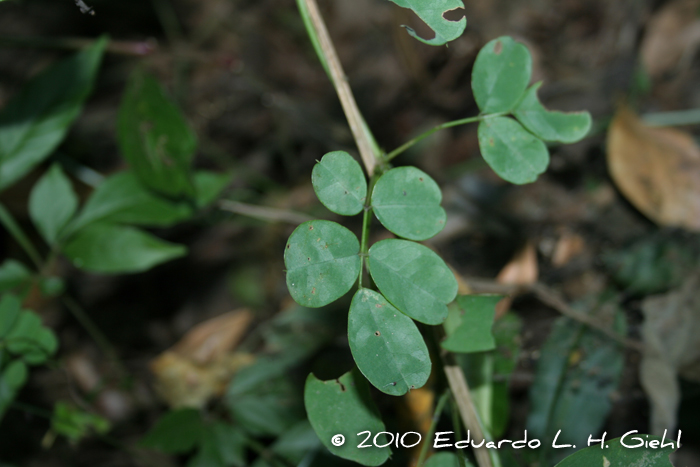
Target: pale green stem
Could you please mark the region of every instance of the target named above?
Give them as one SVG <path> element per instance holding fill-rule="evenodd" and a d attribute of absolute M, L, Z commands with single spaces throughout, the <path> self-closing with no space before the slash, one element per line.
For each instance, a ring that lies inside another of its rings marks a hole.
<path fill-rule="evenodd" d="M 675 126 L 700 124 L 700 109 L 692 109 L 688 110 L 668 112 L 650 113 L 642 115 L 642 119 L 647 125 L 654 126 Z"/>
<path fill-rule="evenodd" d="M 375 183 L 379 176 L 374 176 L 370 179 L 364 209 L 360 252 L 361 266 L 358 278 L 358 290 L 363 287 L 364 266 L 367 259 L 369 246 L 369 238 L 372 215 L 371 198 Z"/>
<path fill-rule="evenodd" d="M 461 125 L 477 122 L 491 118 L 505 115 L 508 113 L 493 113 L 495 114 L 481 115 L 448 122 L 438 125 L 410 140 L 398 148 L 392 151 L 386 155 L 385 160 L 390 161 L 410 148 L 424 139 L 430 136 L 436 132 L 445 129 Z"/>
<path fill-rule="evenodd" d="M 446 389 L 439 399 L 435 409 L 429 431 L 424 440 L 417 464 L 418 467 L 422 467 L 432 444 L 431 441 L 433 438 L 436 428 L 445 405 L 451 394 L 449 389 Z"/>

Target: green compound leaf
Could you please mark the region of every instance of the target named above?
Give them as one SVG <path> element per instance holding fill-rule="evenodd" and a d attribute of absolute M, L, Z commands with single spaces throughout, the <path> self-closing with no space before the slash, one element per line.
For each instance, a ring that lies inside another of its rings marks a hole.
<path fill-rule="evenodd" d="M 472 75 L 472 87 L 475 99 L 480 109 L 483 114 L 510 112 L 520 100 L 530 81 L 532 68 L 532 60 L 528 49 L 508 36 L 504 36 L 488 42 L 480 51 L 474 65 Z"/>
<path fill-rule="evenodd" d="M 391 453 L 391 448 L 378 448 L 373 446 L 368 448 L 357 448 L 362 438 L 357 437 L 358 433 L 369 430 L 373 435 L 386 430 L 379 413 L 370 396 L 369 384 L 356 368 L 335 380 L 321 381 L 311 374 L 307 378 L 304 391 L 304 399 L 309 421 L 322 443 L 334 455 L 368 466 L 378 466 L 386 462 Z M 332 438 L 337 434 L 345 436 L 345 443 L 341 446 L 333 446 Z M 386 437 L 383 435 L 376 440 L 379 445 L 386 444 Z"/>
<path fill-rule="evenodd" d="M 317 308 L 333 302 L 348 292 L 357 279 L 360 269 L 359 242 L 356 236 L 346 228 L 334 222 L 319 220 L 304 222 L 294 230 L 287 243 L 284 256 L 287 273 L 286 279 L 288 288 L 293 299 L 302 306 Z"/>
<path fill-rule="evenodd" d="M 624 438 L 624 443 L 628 446 L 637 446 L 641 442 L 657 440 L 657 448 L 648 448 L 641 446 L 633 448 L 623 446 L 621 442 L 622 438 L 618 438 L 607 442 L 605 450 L 599 445 L 591 446 L 574 453 L 560 462 L 554 467 L 593 467 L 598 466 L 602 467 L 609 466 L 660 467 L 673 467 L 668 456 L 675 451 L 675 446 L 668 446 L 668 438 L 665 442 L 666 446 L 660 447 L 661 438 L 649 435 L 634 434 Z"/>
<path fill-rule="evenodd" d="M 28 311 L 22 311 L 10 332 L 7 334 L 6 341 L 7 350 L 12 353 L 22 357 L 26 363 L 34 365 L 42 363 L 57 350 L 58 344 L 56 337 L 51 330 L 43 326 L 41 320 L 34 312 Z"/>
<path fill-rule="evenodd" d="M 55 244 L 62 229 L 74 215 L 78 207 L 78 198 L 73 190 L 71 182 L 64 174 L 59 165 L 54 164 L 37 183 L 32 190 L 29 201 L 29 211 L 32 221 L 49 245 Z"/>
<path fill-rule="evenodd" d="M 564 143 L 574 143 L 584 138 L 590 130 L 592 122 L 590 114 L 586 111 L 569 113 L 547 110 L 538 100 L 537 91 L 543 82 L 538 82 L 527 90 L 523 98 L 513 112 L 522 125 L 538 137 L 546 141 L 556 141 Z"/>
<path fill-rule="evenodd" d="M 409 34 L 413 37 L 422 42 L 429 45 L 439 46 L 456 39 L 461 36 L 465 29 L 467 24 L 467 19 L 463 18 L 458 21 L 453 21 L 449 20 L 444 17 L 445 12 L 465 7 L 461 0 L 391 0 L 392 2 L 401 7 L 413 10 L 435 33 L 435 38 L 428 40 L 424 39 L 418 36 L 412 28 L 404 26 Z"/>
<path fill-rule="evenodd" d="M 74 444 L 92 433 L 104 434 L 108 432 L 110 428 L 110 422 L 104 418 L 73 407 L 63 402 L 56 402 L 51 420 L 51 427 L 55 433 L 64 436 Z"/>
<path fill-rule="evenodd" d="M 146 232 L 131 227 L 100 223 L 90 225 L 71 238 L 63 250 L 64 254 L 70 258 L 76 267 L 86 270 L 99 273 L 127 273 L 144 271 L 169 260 L 185 255 L 187 250 L 184 246 L 166 242 Z"/>
<path fill-rule="evenodd" d="M 534 182 L 540 174 L 545 171 L 549 163 L 549 153 L 544 143 L 525 129 L 513 119 L 505 117 L 497 117 L 484 120 L 479 124 L 478 133 L 479 145 L 484 159 L 495 172 L 506 181 L 516 184 L 524 184 Z"/>
<path fill-rule="evenodd" d="M 430 376 L 431 366 L 428 350 L 421 334 L 413 321 L 394 307 L 380 294 L 368 289 L 360 289 L 353 298 L 349 312 L 348 335 L 351 352 L 359 369 L 371 383 L 381 391 L 391 395 L 400 396 L 412 389 L 422 387 Z"/>
<path fill-rule="evenodd" d="M 31 271 L 23 264 L 15 260 L 7 259 L 0 266 L 0 293 L 2 293 L 22 286 L 28 284 L 31 278 Z"/>
<path fill-rule="evenodd" d="M 495 306 L 503 297 L 499 295 L 464 295 L 456 297 L 460 310 L 459 323 L 448 333 L 448 337 L 441 343 L 441 347 L 451 352 L 462 353 L 480 352 L 495 349 L 495 342 L 492 330 L 495 314 Z"/>
<path fill-rule="evenodd" d="M 399 167 L 388 171 L 378 180 L 373 191 L 371 203 L 376 216 L 387 229 L 398 236 L 412 240 L 421 241 L 431 238 L 443 229 L 446 221 L 446 214 L 444 209 L 440 206 L 442 195 L 439 187 L 433 179 L 422 171 L 414 167 Z"/>
<path fill-rule="evenodd" d="M 191 174 L 190 167 L 197 143 L 196 136 L 177 107 L 167 96 L 164 90 L 153 77 L 137 72 L 132 75 L 123 98 L 118 117 L 118 130 L 119 144 L 123 155 L 127 159 L 142 183 L 154 190 L 170 196 L 182 195 L 195 196 L 195 189 Z"/>
<path fill-rule="evenodd" d="M 157 227 L 167 227 L 192 216 L 192 210 L 184 203 L 174 203 L 156 195 L 143 186 L 133 172 L 127 171 L 109 177 L 94 191 L 77 217 L 67 229 L 69 234 L 74 233 L 88 225 L 101 221 L 113 223 L 124 223 Z"/>
<path fill-rule="evenodd" d="M 312 184 L 319 199 L 330 211 L 343 215 L 355 215 L 361 212 L 364 207 L 367 194 L 367 183 L 362 169 L 355 159 L 345 152 L 341 151 L 334 151 L 326 154 L 314 167 L 312 174 Z"/>
<path fill-rule="evenodd" d="M 453 301 L 457 294 L 458 286 L 455 276 L 440 257 L 430 249 L 417 243 L 404 240 L 388 239 L 374 244 L 369 251 L 369 267 L 372 277 L 382 294 L 398 309 L 415 320 L 432 325 L 439 324 L 444 321 L 448 314 L 447 304 Z"/>
<path fill-rule="evenodd" d="M 0 339 L 4 339 L 14 327 L 20 315 L 21 307 L 21 302 L 19 298 L 11 294 L 4 294 L 0 300 Z"/>
<path fill-rule="evenodd" d="M 22 177 L 54 151 L 64 138 L 70 126 L 80 113 L 83 103 L 92 90 L 93 84 L 98 71 L 107 39 L 103 36 L 90 47 L 53 65 L 28 82 L 22 89 L 0 112 L 0 191 Z"/>

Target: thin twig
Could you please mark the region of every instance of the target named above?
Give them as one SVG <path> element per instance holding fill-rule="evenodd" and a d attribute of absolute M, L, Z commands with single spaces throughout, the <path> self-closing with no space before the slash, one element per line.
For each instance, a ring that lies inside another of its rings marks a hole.
<path fill-rule="evenodd" d="M 574 309 L 552 289 L 541 283 L 526 285 L 501 284 L 494 281 L 471 279 L 465 279 L 472 290 L 477 293 L 491 293 L 510 294 L 512 295 L 526 293 L 532 293 L 542 302 L 548 305 L 563 315 L 569 318 L 579 322 L 604 334 L 623 346 L 641 353 L 645 352 L 645 345 L 637 340 L 624 337 L 613 330 L 601 324 L 593 317 L 580 312 Z"/>
<path fill-rule="evenodd" d="M 262 220 L 272 222 L 284 222 L 296 225 L 313 219 L 314 218 L 305 214 L 281 209 L 247 204 L 228 200 L 223 200 L 218 203 L 221 210 L 251 217 Z"/>
<path fill-rule="evenodd" d="M 313 27 L 316 33 L 321 50 L 327 61 L 329 71 L 331 75 L 333 84 L 340 100 L 367 172 L 371 177 L 378 162 L 374 152 L 372 143 L 368 134 L 368 129 L 358 107 L 327 29 L 319 10 L 316 0 L 304 0 Z"/>
<path fill-rule="evenodd" d="M 423 467 L 423 466 L 431 445 L 430 441 L 433 437 L 439 420 L 445 405 L 450 395 L 450 390 L 446 389 L 438 401 L 432 419 L 431 425 L 428 433 L 422 445 L 417 464 L 417 467 Z"/>

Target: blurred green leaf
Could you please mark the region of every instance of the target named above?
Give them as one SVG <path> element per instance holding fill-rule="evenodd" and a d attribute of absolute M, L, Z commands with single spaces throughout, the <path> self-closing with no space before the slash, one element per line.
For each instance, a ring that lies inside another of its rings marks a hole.
<path fill-rule="evenodd" d="M 348 320 L 348 338 L 353 357 L 358 367 L 365 377 L 379 390 L 391 395 L 400 396 L 413 389 L 422 387 L 427 381 L 431 371 L 431 363 L 427 347 L 419 330 L 413 321 L 394 307 L 380 294 L 368 289 L 360 289 L 352 299 Z"/>
<path fill-rule="evenodd" d="M 395 307 L 413 319 L 428 324 L 434 325 L 442 323 L 447 316 L 447 304 L 453 301 L 457 294 L 458 286 L 455 276 L 440 257 L 427 247 L 411 241 L 392 239 L 388 239 L 376 243 L 369 249 L 369 267 L 371 275 L 380 291 Z"/>
<path fill-rule="evenodd" d="M 20 315 L 21 307 L 21 301 L 15 295 L 9 294 L 4 294 L 0 299 L 0 339 L 4 339 L 15 326 Z"/>
<path fill-rule="evenodd" d="M 172 454 L 177 454 L 189 452 L 199 443 L 204 435 L 204 426 L 198 411 L 194 409 L 182 409 L 169 412 L 162 416 L 140 442 L 139 444 L 143 447 L 149 448 Z"/>
<path fill-rule="evenodd" d="M 13 354 L 20 356 L 29 364 L 38 364 L 42 363 L 57 350 L 58 344 L 56 337 L 51 330 L 43 326 L 41 320 L 37 314 L 31 311 L 22 311 L 9 332 L 5 337 L 6 349 Z"/>
<path fill-rule="evenodd" d="M 55 404 L 53 414 L 51 420 L 51 426 L 54 432 L 65 437 L 74 444 L 92 433 L 104 434 L 108 432 L 110 428 L 109 421 L 99 416 L 84 411 L 59 401 Z"/>
<path fill-rule="evenodd" d="M 312 174 L 312 183 L 316 194 L 320 201 L 331 211 L 335 213 L 348 216 L 358 214 L 363 210 L 367 194 L 367 183 L 362 169 L 355 159 L 343 151 L 334 151 L 324 155 L 322 159 L 314 166 Z"/>
<path fill-rule="evenodd" d="M 558 439 L 558 444 L 572 444 L 580 447 L 585 446 L 589 435 L 597 433 L 603 425 L 611 408 L 611 396 L 618 386 L 624 363 L 624 354 L 618 344 L 601 334 L 563 316 L 557 320 L 551 333 L 541 350 L 541 357 L 537 364 L 535 380 L 530 389 L 531 410 L 527 422 L 527 428 L 534 438 L 553 440 L 558 430 L 563 430 Z M 572 449 L 564 448 L 551 451 L 545 443 L 542 454 L 550 464 L 571 453 Z M 616 312 L 616 332 L 625 335 L 624 315 Z M 577 421 L 572 425 L 571 420 Z"/>
<path fill-rule="evenodd" d="M 539 82 L 529 88 L 513 113 L 523 126 L 536 136 L 546 141 L 556 141 L 564 143 L 574 143 L 584 138 L 590 130 L 592 122 L 590 114 L 586 112 L 572 112 L 568 113 L 548 110 L 540 103 L 537 92 L 543 82 Z"/>
<path fill-rule="evenodd" d="M 578 467 L 607 466 L 614 467 L 618 466 L 641 467 L 673 467 L 668 456 L 676 450 L 671 447 L 658 448 L 654 449 L 642 447 L 632 449 L 621 444 L 620 438 L 606 442 L 606 449 L 602 449 L 599 445 L 591 446 L 574 453 L 559 463 L 554 467 Z M 636 435 L 625 439 L 625 443 L 629 445 L 635 445 L 639 443 L 634 437 L 640 437 L 643 441 L 662 440 L 658 437 L 645 435 Z"/>
<path fill-rule="evenodd" d="M 56 63 L 28 82 L 22 89 L 0 112 L 0 190 L 4 189 L 22 177 L 54 151 L 64 138 L 70 126 L 80 113 L 84 101 L 91 92 L 107 41 L 104 36 L 94 42 L 93 46 Z"/>
<path fill-rule="evenodd" d="M 302 306 L 317 308 L 333 302 L 348 292 L 357 279 L 360 270 L 359 241 L 351 231 L 337 223 L 323 220 L 314 220 L 303 223 L 297 227 L 289 238 L 284 253 L 285 264 L 287 271 L 286 280 L 289 291 L 293 299 Z"/>
<path fill-rule="evenodd" d="M 549 164 L 549 153 L 545 144 L 539 139 L 526 130 L 516 121 L 508 117 L 496 117 L 481 121 L 478 128 L 478 136 L 480 149 L 484 159 L 488 164 L 502 179 L 515 184 L 524 184 L 534 182 L 540 174 L 544 172 Z"/>
<path fill-rule="evenodd" d="M 159 264 L 185 255 L 187 251 L 184 246 L 166 242 L 146 232 L 130 227 L 101 223 L 96 223 L 85 227 L 72 237 L 63 250 L 64 254 L 70 258 L 76 267 L 98 273 L 129 273 L 145 271 Z"/>
<path fill-rule="evenodd" d="M 426 44 L 436 46 L 444 45 L 448 42 L 459 38 L 465 30 L 467 23 L 467 19 L 463 17 L 457 21 L 449 20 L 445 18 L 444 14 L 452 10 L 463 9 L 465 4 L 460 0 L 391 0 L 392 2 L 401 7 L 413 10 L 435 33 L 435 37 L 431 39 L 424 39 L 418 36 L 412 28 L 404 25 L 410 35 L 420 41 Z"/>
<path fill-rule="evenodd" d="M 77 217 L 70 225 L 67 230 L 71 233 L 75 233 L 86 226 L 101 221 L 113 223 L 120 223 L 159 227 L 167 227 L 186 219 L 192 215 L 192 209 L 185 204 L 172 202 L 158 196 L 143 186 L 132 172 L 126 171 L 109 177 L 94 191 Z"/>
<path fill-rule="evenodd" d="M 502 36 L 487 43 L 480 51 L 474 64 L 472 75 L 472 87 L 475 99 L 482 113 L 487 114 L 509 112 L 516 106 L 522 97 L 530 81 L 532 69 L 532 60 L 528 49 L 522 44 L 507 36 Z"/>
<path fill-rule="evenodd" d="M 18 288 L 29 283 L 31 279 L 31 272 L 24 264 L 12 259 L 7 259 L 0 266 L 0 293 Z"/>
<path fill-rule="evenodd" d="M 373 190 L 371 204 L 376 216 L 387 229 L 398 236 L 413 240 L 420 241 L 428 239 L 440 232 L 445 227 L 446 215 L 445 211 L 440 205 L 442 198 L 442 194 L 436 182 L 424 172 L 411 166 L 391 169 L 379 178 Z"/>
<path fill-rule="evenodd" d="M 453 452 L 438 452 L 434 454 L 425 462 L 424 467 L 470 467 L 473 465 L 468 461 L 466 461 L 466 466 L 463 466 L 460 462 L 458 456 Z"/>
<path fill-rule="evenodd" d="M 214 202 L 231 181 L 231 175 L 202 170 L 194 173 L 194 184 L 196 188 L 196 204 L 200 209 L 205 207 Z"/>
<path fill-rule="evenodd" d="M 465 353 L 485 351 L 495 348 L 495 341 L 491 329 L 494 322 L 495 312 L 495 306 L 503 297 L 499 295 L 461 295 L 456 298 L 459 310 L 456 317 L 451 324 L 453 328 L 449 331 L 446 339 L 441 342 L 441 347 L 452 352 Z"/>
<path fill-rule="evenodd" d="M 60 295 L 65 289 L 65 282 L 61 278 L 52 276 L 50 277 L 41 277 L 39 280 L 39 285 L 41 293 L 45 296 L 50 297 L 54 297 Z"/>
<path fill-rule="evenodd" d="M 0 421 L 10 405 L 15 398 L 17 394 L 26 382 L 28 375 L 27 367 L 21 360 L 13 360 L 0 372 Z"/>
<path fill-rule="evenodd" d="M 29 214 L 34 224 L 42 235 L 47 244 L 51 246 L 57 242 L 60 232 L 73 216 L 78 208 L 78 200 L 71 183 L 58 164 L 54 164 L 35 185 L 31 193 L 29 201 Z"/>
<path fill-rule="evenodd" d="M 383 464 L 391 454 L 391 449 L 373 447 L 357 449 L 358 444 L 365 438 L 357 437 L 358 433 L 368 430 L 374 435 L 386 430 L 371 396 L 367 382 L 356 368 L 337 379 L 328 381 L 320 381 L 313 374 L 309 374 L 305 384 L 304 399 L 309 421 L 321 442 L 331 453 L 342 458 L 351 460 L 367 466 L 377 466 Z M 331 439 L 338 434 L 345 436 L 345 443 L 341 446 L 332 445 Z M 386 436 L 382 434 L 376 441 L 381 444 L 386 444 Z"/>
<path fill-rule="evenodd" d="M 192 179 L 191 164 L 197 144 L 196 136 L 178 108 L 167 96 L 160 84 L 152 77 L 141 72 L 134 72 L 131 77 L 127 86 L 118 115 L 118 134 L 121 151 L 143 184 L 161 193 L 172 196 L 195 196 L 195 187 Z"/>
<path fill-rule="evenodd" d="M 223 422 L 217 422 L 213 424 L 205 427 L 202 437 L 199 443 L 199 448 L 197 454 L 191 458 L 187 465 L 189 467 L 241 467 L 246 465 L 245 452 L 245 448 L 246 438 L 244 433 L 238 428 Z"/>

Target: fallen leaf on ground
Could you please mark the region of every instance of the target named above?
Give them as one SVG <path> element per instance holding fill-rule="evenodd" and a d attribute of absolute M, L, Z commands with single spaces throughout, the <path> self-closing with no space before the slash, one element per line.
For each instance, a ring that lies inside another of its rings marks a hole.
<path fill-rule="evenodd" d="M 564 266 L 573 258 L 578 255 L 584 250 L 585 242 L 581 236 L 570 232 L 564 232 L 556 243 L 552 257 L 552 262 L 553 266 L 558 267 Z"/>
<path fill-rule="evenodd" d="M 630 110 L 623 107 L 617 112 L 609 131 L 607 145 L 607 156 L 609 171 L 619 189 L 628 200 L 638 209 L 657 224 L 684 228 L 695 231 L 700 231 L 700 149 L 690 134 L 676 129 L 648 127 Z"/>
<path fill-rule="evenodd" d="M 233 351 L 248 328 L 253 317 L 247 308 L 227 313 L 206 321 L 193 328 L 176 344 L 152 361 L 151 368 L 156 378 L 155 388 L 159 395 L 173 408 L 186 407 L 202 408 L 211 398 L 222 395 L 229 381 L 238 369 L 250 364 L 254 359 L 253 355 Z"/>
<path fill-rule="evenodd" d="M 678 376 L 700 383 L 700 341 L 697 337 L 700 333 L 700 296 L 697 292 L 700 287 L 700 273 L 696 273 L 688 277 L 681 288 L 667 294 L 649 297 L 642 304 L 642 309 L 645 319 L 642 329 L 642 335 L 647 351 L 643 356 L 641 364 L 641 383 L 650 400 L 651 408 L 651 433 L 662 436 L 664 429 L 675 430 L 677 422 L 677 414 L 681 396 Z"/>
<path fill-rule="evenodd" d="M 697 15 L 700 4 L 700 0 L 678 0 L 669 3 L 658 11 L 649 21 L 641 47 L 641 56 L 644 67 L 648 74 L 653 78 L 659 77 L 679 66 L 683 59 L 689 59 L 700 44 L 700 20 Z"/>
<path fill-rule="evenodd" d="M 537 282 L 539 274 L 536 249 L 532 242 L 528 242 L 499 273 L 495 281 L 501 284 L 518 285 L 530 285 Z M 496 306 L 496 320 L 500 319 L 510 308 L 513 298 L 511 295 L 502 299 Z"/>

